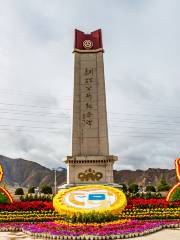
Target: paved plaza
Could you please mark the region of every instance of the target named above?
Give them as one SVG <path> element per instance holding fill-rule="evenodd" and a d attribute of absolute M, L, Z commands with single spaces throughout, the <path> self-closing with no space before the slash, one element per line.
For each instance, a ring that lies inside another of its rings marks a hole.
<path fill-rule="evenodd" d="M 179 240 L 180 238 L 180 228 L 176 229 L 167 229 L 154 233 L 153 233 L 149 235 L 135 238 L 129 238 L 129 240 Z"/>
<path fill-rule="evenodd" d="M 33 238 L 29 237 L 25 234 L 21 232 L 15 232 L 17 233 L 9 232 L 0 232 L 0 240 L 22 240 L 20 239 L 27 240 L 37 240 L 37 238 Z"/>
<path fill-rule="evenodd" d="M 129 240 L 179 240 L 180 238 L 180 228 L 178 229 L 168 229 L 164 230 L 151 234 L 147 236 L 145 236 L 134 238 L 129 238 Z M 40 238 L 33 238 L 29 237 L 25 234 L 20 232 L 14 233 L 10 232 L 4 233 L 6 232 L 0 232 L 0 240 L 22 240 L 20 239 L 29 240 L 40 240 Z"/>

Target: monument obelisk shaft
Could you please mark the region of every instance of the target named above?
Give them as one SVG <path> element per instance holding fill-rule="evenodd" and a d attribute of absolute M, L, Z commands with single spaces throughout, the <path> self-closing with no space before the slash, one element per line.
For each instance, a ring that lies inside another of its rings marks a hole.
<path fill-rule="evenodd" d="M 109 153 L 108 133 L 107 126 L 106 98 L 105 91 L 104 71 L 103 56 L 103 52 L 102 48 L 98 53 L 87 53 L 83 54 L 75 51 L 75 61 L 74 84 L 74 95 L 73 118 L 73 127 L 72 150 L 72 155 L 76 156 L 85 155 L 108 155 Z"/>
<path fill-rule="evenodd" d="M 73 113 L 72 149 L 72 156 L 68 156 L 66 162 L 68 166 L 68 178 L 67 180 L 68 184 L 101 183 L 113 183 L 113 163 L 117 158 L 109 154 L 108 130 L 107 123 L 106 98 L 105 89 L 104 67 L 103 58 L 103 52 L 101 29 L 95 31 L 90 34 L 85 34 L 79 30 L 75 30 L 74 66 L 74 90 Z"/>

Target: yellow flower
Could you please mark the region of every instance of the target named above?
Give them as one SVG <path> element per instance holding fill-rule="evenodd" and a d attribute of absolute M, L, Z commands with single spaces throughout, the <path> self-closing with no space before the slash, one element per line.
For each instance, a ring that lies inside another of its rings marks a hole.
<path fill-rule="evenodd" d="M 127 204 L 127 202 L 125 194 L 121 191 L 115 188 L 109 186 L 97 185 L 89 185 L 85 186 L 82 186 L 74 187 L 61 191 L 54 197 L 53 201 L 53 205 L 56 211 L 61 214 L 64 214 L 72 216 L 72 215 L 82 213 L 88 213 L 92 212 L 101 213 L 106 213 L 108 212 L 114 214 L 118 214 L 122 212 Z M 84 193 L 85 193 L 94 189 L 100 192 L 105 189 L 108 195 L 109 193 L 109 196 L 113 196 L 115 199 L 112 204 L 109 201 L 109 206 L 104 207 L 103 205 L 97 208 L 91 208 L 81 207 L 81 208 L 74 204 L 74 206 L 66 201 L 67 196 L 69 196 L 72 192 L 79 191 L 84 191 Z"/>

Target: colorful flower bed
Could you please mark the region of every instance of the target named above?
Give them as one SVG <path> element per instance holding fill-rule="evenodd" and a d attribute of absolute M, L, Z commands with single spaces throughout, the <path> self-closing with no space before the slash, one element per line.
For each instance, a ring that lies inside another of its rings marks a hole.
<path fill-rule="evenodd" d="M 121 217 L 127 219 L 148 219 L 146 220 L 155 219 L 159 219 L 163 220 L 168 219 L 180 219 L 180 207 L 176 207 L 178 208 L 165 208 L 143 209 L 137 208 L 131 209 L 127 209 L 122 213 Z"/>
<path fill-rule="evenodd" d="M 128 205 L 127 203 L 126 209 L 140 208 L 144 209 L 145 208 L 163 208 L 172 207 L 176 207 L 180 206 L 180 201 L 168 202 L 167 202 L 165 198 L 161 199 L 145 199 L 139 198 L 135 198 L 133 199 L 129 199 L 128 201 Z"/>
<path fill-rule="evenodd" d="M 146 220 L 156 219 L 165 220 L 176 219 L 180 219 L 180 201 L 172 202 L 168 202 L 164 199 L 147 199 L 149 200 L 141 199 L 137 199 L 139 198 L 135 199 L 128 200 L 128 205 L 127 205 L 125 210 L 120 216 L 124 219 L 136 219 L 143 220 L 148 219 Z"/>
<path fill-rule="evenodd" d="M 55 212 L 51 202 L 34 201 L 32 202 L 15 202 L 11 205 L 7 204 L 0 204 L 0 222 L 21 222 L 25 221 L 32 222 L 54 221 L 63 218 L 62 214 Z M 167 203 L 164 199 L 151 199 L 147 200 L 143 199 L 133 199 L 129 200 L 125 210 L 121 213 L 120 218 L 125 219 L 136 219 L 143 220 L 148 219 L 146 220 L 165 219 L 169 220 L 172 219 L 180 219 L 180 201 L 171 203 Z"/>
<path fill-rule="evenodd" d="M 128 199 L 128 204 L 123 212 L 119 216 L 120 220 L 111 222 L 97 223 L 87 223 L 89 224 L 82 223 L 74 224 L 63 220 L 63 216 L 53 210 L 52 202 L 32 201 L 34 202 L 15 202 L 10 205 L 8 204 L 0 205 L 0 231 L 22 231 L 36 237 L 61 238 L 64 236 L 67 238 L 82 238 L 95 237 L 100 239 L 117 238 L 126 238 L 136 236 L 141 236 L 168 227 L 180 227 L 180 201 L 167 203 L 164 199 L 146 199 Z"/>
<path fill-rule="evenodd" d="M 0 222 L 44 222 L 57 220 L 62 218 L 59 214 L 55 212 L 51 202 L 41 201 L 33 201 L 31 202 L 14 202 L 11 204 L 0 204 Z"/>
<path fill-rule="evenodd" d="M 59 192 L 53 199 L 53 205 L 56 211 L 60 213 L 65 215 L 70 216 L 78 214 L 87 214 L 92 212 L 101 213 L 108 212 L 112 214 L 118 214 L 122 212 L 127 204 L 127 200 L 125 194 L 121 190 L 109 186 L 97 185 L 88 185 L 82 186 L 72 187 Z"/>
<path fill-rule="evenodd" d="M 0 204 L 0 212 L 3 211 L 26 211 L 33 210 L 31 211 L 40 210 L 46 211 L 50 210 L 54 210 L 52 203 L 53 202 L 41 201 L 31 201 L 27 202 L 14 202 L 11 204 Z"/>
<path fill-rule="evenodd" d="M 31 211 L 38 210 L 54 210 L 54 208 L 52 202 L 46 201 L 28 201 L 24 202 L 14 202 L 11 204 L 0 204 L 0 212 L 3 211 L 17 211 L 21 210 L 26 211 L 33 210 Z M 171 208 L 180 206 L 180 201 L 172 202 L 168 202 L 164 199 L 166 198 L 160 199 L 147 199 L 136 198 L 132 199 L 129 199 L 127 204 L 126 209 L 141 208 L 164 208 L 171 207 Z"/>
<path fill-rule="evenodd" d="M 47 211 L 42 211 L 1 211 L 0 214 L 0 222 L 21 222 L 25 221 L 32 222 L 54 221 L 55 220 L 61 219 L 64 217 L 59 214 L 51 210 Z M 163 209 L 165 208 L 145 209 L 141 209 L 137 208 L 131 209 L 127 209 L 121 214 L 120 219 L 140 219 L 138 220 L 145 219 L 149 220 L 152 219 L 165 219 L 180 219 L 180 207 L 176 207 L 178 208 L 169 208 Z"/>
<path fill-rule="evenodd" d="M 112 222 L 104 224 L 69 224 L 63 221 L 59 222 L 53 222 L 33 224 L 25 223 L 0 223 L 0 231 L 22 231 L 35 237 L 40 237 L 54 239 L 62 239 L 64 235 L 65 239 L 76 239 L 78 236 L 78 239 L 87 239 L 91 238 L 96 239 L 104 239 L 125 238 L 139 236 L 143 236 L 143 235 L 158 231 L 164 228 L 171 228 L 180 227 L 180 220 L 172 221 L 141 221 L 133 220 L 129 221 L 125 220 L 126 221 L 120 221 Z"/>
<path fill-rule="evenodd" d="M 63 218 L 59 215 L 59 214 L 55 212 L 50 210 L 51 211 L 12 211 L 14 212 L 6 211 L 0 212 L 0 220 L 1 224 L 3 222 L 42 222 L 53 221 L 58 220 Z"/>

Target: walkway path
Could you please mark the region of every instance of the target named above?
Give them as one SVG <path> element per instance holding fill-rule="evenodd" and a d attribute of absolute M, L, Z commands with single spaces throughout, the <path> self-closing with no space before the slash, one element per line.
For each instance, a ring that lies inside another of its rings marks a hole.
<path fill-rule="evenodd" d="M 151 235 L 134 238 L 127 239 L 130 240 L 180 240 L 180 228 L 178 229 L 167 229 L 160 231 L 156 233 L 151 234 Z M 33 238 L 29 237 L 23 233 L 20 232 L 16 233 L 10 233 L 0 232 L 0 240 L 40 240 L 40 238 Z"/>
<path fill-rule="evenodd" d="M 158 232 L 150 234 L 150 235 L 134 238 L 130 238 L 127 240 L 180 240 L 180 228 L 176 229 L 168 229 L 162 230 Z"/>
<path fill-rule="evenodd" d="M 9 232 L 0 232 L 0 240 L 39 240 L 41 239 L 37 239 L 29 237 L 25 234 L 21 232 L 15 232 L 17 233 Z"/>

